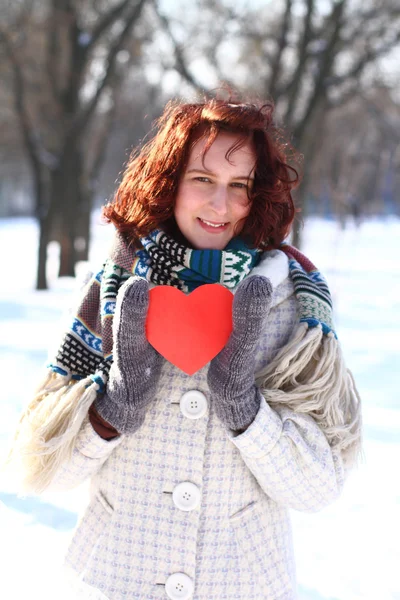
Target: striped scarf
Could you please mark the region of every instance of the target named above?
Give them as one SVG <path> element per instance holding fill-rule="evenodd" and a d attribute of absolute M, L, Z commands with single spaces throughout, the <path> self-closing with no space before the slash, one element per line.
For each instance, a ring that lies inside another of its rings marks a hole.
<path fill-rule="evenodd" d="M 191 250 L 176 242 L 164 233 L 157 231 L 142 240 L 143 249 L 137 250 L 129 245 L 121 234 L 116 235 L 110 256 L 99 273 L 95 274 L 89 282 L 84 296 L 54 360 L 47 366 L 55 372 L 65 376 L 70 374 L 74 380 L 90 376 L 98 385 L 100 390 L 104 389 L 112 362 L 113 341 L 112 324 L 118 291 L 122 284 L 132 275 L 138 275 L 157 285 L 172 285 L 187 293 L 204 283 L 217 283 L 233 288 L 247 275 L 259 260 L 261 252 L 248 249 L 241 240 L 233 240 L 225 250 Z M 294 285 L 294 290 L 299 306 L 300 323 L 307 323 L 310 329 L 321 324 L 324 334 L 328 334 L 333 328 L 331 296 L 328 287 L 322 275 L 310 261 L 295 248 L 284 243 L 281 248 L 289 257 L 289 274 Z"/>
<path fill-rule="evenodd" d="M 127 249 L 122 236 L 117 235 L 112 255 L 114 261 L 127 269 L 133 274 L 144 278 L 148 281 L 158 285 L 170 285 L 178 288 L 184 292 L 189 293 L 202 284 L 218 283 L 230 289 L 235 288 L 260 260 L 261 252 L 256 249 L 251 249 L 239 238 L 233 238 L 224 250 L 201 250 L 191 249 L 179 243 L 161 230 L 156 230 L 148 236 L 141 239 L 142 249 L 136 251 Z"/>

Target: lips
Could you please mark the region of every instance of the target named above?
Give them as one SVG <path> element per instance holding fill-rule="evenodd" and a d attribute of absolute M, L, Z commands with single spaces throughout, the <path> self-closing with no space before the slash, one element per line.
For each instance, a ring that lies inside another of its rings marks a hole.
<path fill-rule="evenodd" d="M 229 226 L 229 222 L 225 222 L 221 223 L 211 221 L 207 221 L 201 218 L 198 218 L 198 219 L 200 226 L 208 232 L 216 233 L 226 231 L 227 227 Z"/>

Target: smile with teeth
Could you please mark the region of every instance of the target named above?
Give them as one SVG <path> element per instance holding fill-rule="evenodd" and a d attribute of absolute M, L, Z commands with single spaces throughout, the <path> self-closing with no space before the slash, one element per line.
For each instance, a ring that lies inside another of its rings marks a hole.
<path fill-rule="evenodd" d="M 218 223 L 218 224 L 207 221 L 203 219 L 199 218 L 199 220 L 203 222 L 207 225 L 216 228 L 222 227 L 224 226 L 228 224 L 226 223 Z"/>

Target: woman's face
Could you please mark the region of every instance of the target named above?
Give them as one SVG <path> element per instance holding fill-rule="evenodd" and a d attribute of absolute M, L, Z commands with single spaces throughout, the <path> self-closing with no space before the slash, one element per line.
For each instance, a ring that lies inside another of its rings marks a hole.
<path fill-rule="evenodd" d="M 226 157 L 228 150 L 241 139 L 235 134 L 221 132 L 206 153 L 203 165 L 202 152 L 208 140 L 200 138 L 192 148 L 187 167 L 179 184 L 174 211 L 174 215 L 179 229 L 192 247 L 198 249 L 224 249 L 232 238 L 240 232 L 250 211 L 251 205 L 248 198 L 254 179 L 253 173 L 256 157 L 249 142 L 229 155 L 229 162 Z"/>

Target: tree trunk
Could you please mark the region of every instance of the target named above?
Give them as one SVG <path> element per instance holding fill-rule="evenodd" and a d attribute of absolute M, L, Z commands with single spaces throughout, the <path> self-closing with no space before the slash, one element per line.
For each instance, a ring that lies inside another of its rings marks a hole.
<path fill-rule="evenodd" d="M 301 210 L 298 217 L 296 215 L 292 228 L 292 236 L 291 243 L 295 248 L 301 249 L 302 243 L 302 233 L 304 213 L 306 209 L 307 182 L 303 180 L 303 183 L 298 190 L 295 191 L 294 198 L 295 206 Z"/>
<path fill-rule="evenodd" d="M 81 217 L 82 203 L 86 195 L 82 188 L 84 180 L 82 176 L 83 164 L 83 155 L 78 143 L 70 143 L 64 150 L 61 160 L 53 181 L 53 191 L 52 198 L 55 205 L 58 216 L 58 233 L 57 237 L 60 243 L 60 257 L 59 276 L 75 276 L 75 266 L 77 259 L 77 250 L 76 246 L 78 226 Z"/>
<path fill-rule="evenodd" d="M 47 290 L 48 288 L 46 272 L 47 258 L 47 247 L 49 242 L 50 226 L 49 218 L 45 217 L 39 220 L 39 243 L 38 252 L 37 269 L 36 290 Z"/>
<path fill-rule="evenodd" d="M 92 190 L 82 181 L 80 187 L 81 187 L 80 192 L 79 214 L 76 226 L 77 245 L 76 248 L 76 261 L 88 261 L 89 257 L 90 239 L 90 225 L 92 201 Z"/>
<path fill-rule="evenodd" d="M 33 165 L 35 204 L 35 214 L 39 228 L 39 238 L 37 258 L 36 285 L 36 290 L 44 290 L 48 289 L 46 269 L 47 259 L 47 247 L 50 240 L 50 227 L 52 215 L 49 200 L 50 196 L 49 173 L 38 161 L 32 161 Z"/>
<path fill-rule="evenodd" d="M 74 237 L 72 233 L 66 230 L 62 232 L 60 243 L 60 261 L 58 277 L 66 276 L 75 277 L 75 258 Z"/>

